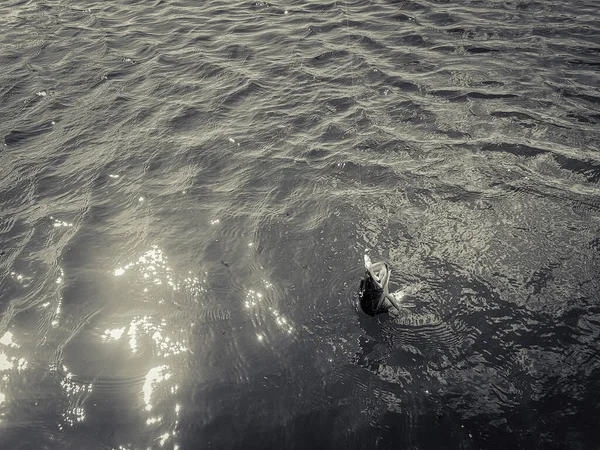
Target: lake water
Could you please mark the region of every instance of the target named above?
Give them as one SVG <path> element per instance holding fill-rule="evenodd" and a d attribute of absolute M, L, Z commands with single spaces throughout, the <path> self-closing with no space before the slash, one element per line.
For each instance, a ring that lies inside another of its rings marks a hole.
<path fill-rule="evenodd" d="M 3 0 L 0 13 L 0 448 L 13 449 L 510 449 L 596 449 L 600 444 L 600 254 L 600 4 L 593 0 L 448 0 L 372 0 L 253 2 L 170 0 Z M 411 288 L 413 306 L 397 318 L 365 316 L 356 305 L 365 252 L 392 267 L 391 289 Z"/>

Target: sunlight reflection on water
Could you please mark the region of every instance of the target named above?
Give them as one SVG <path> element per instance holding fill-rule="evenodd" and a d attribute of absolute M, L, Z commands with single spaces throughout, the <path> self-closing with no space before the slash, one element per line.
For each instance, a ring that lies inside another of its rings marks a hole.
<path fill-rule="evenodd" d="M 290 320 L 280 313 L 276 307 L 272 306 L 278 299 L 272 298 L 275 294 L 275 288 L 273 284 L 267 280 L 263 279 L 263 287 L 267 293 L 260 292 L 254 289 L 247 289 L 244 301 L 244 308 L 254 314 L 258 328 L 259 327 L 264 329 L 256 333 L 257 339 L 261 342 L 266 338 L 267 327 L 262 325 L 261 319 L 265 314 L 272 323 L 276 325 L 279 329 L 288 334 L 293 334 L 294 327 Z"/>
<path fill-rule="evenodd" d="M 16 354 L 15 351 L 21 347 L 15 342 L 13 333 L 11 331 L 7 331 L 0 339 L 0 389 L 0 406 L 7 404 L 7 397 L 5 393 L 10 386 L 13 379 L 14 378 L 25 371 L 29 366 L 27 359 Z M 5 412 L 1 412 L 0 417 L 5 417 Z"/>
<path fill-rule="evenodd" d="M 141 301 L 145 314 L 133 314 L 124 325 L 122 315 L 114 322 L 105 327 L 98 337 L 105 345 L 122 343 L 132 354 L 145 359 L 152 358 L 147 363 L 154 363 L 144 374 L 140 392 L 143 409 L 139 414 L 145 416 L 144 423 L 148 428 L 154 444 L 147 448 L 172 446 L 173 449 L 178 449 L 177 439 L 181 406 L 175 397 L 180 388 L 179 381 L 184 377 L 178 357 L 189 352 L 189 330 L 193 325 L 186 316 L 180 314 L 183 303 L 192 300 L 191 306 L 199 303 L 198 295 L 206 292 L 205 281 L 193 276 L 190 270 L 186 276 L 180 276 L 168 265 L 167 258 L 160 248 L 153 246 L 136 260 L 122 265 L 112 272 L 119 284 L 126 288 L 132 305 Z M 127 444 L 123 444 L 117 448 L 127 449 L 138 449 Z M 186 318 L 185 323 L 181 323 L 181 316 Z M 140 309 L 131 307 L 135 312 Z"/>

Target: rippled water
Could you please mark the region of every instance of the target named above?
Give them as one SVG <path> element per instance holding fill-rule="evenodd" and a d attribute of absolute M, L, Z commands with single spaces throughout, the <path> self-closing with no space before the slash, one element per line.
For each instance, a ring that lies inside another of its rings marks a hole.
<path fill-rule="evenodd" d="M 600 348 L 599 262 L 600 198 L 600 24 L 597 1 L 457 0 L 299 2 L 4 0 L 0 6 L 0 136 L 4 141 L 0 153 L 0 440 L 6 449 L 317 449 L 321 448 L 470 449 L 590 449 L 599 446 Z M 413 285 L 415 306 L 397 318 L 365 316 L 355 305 L 366 250 L 391 264 L 394 289 Z"/>

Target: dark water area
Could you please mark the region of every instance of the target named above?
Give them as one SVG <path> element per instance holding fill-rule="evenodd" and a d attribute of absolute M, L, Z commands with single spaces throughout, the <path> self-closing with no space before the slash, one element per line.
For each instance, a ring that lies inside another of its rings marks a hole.
<path fill-rule="evenodd" d="M 4 0 L 0 5 L 0 444 L 2 449 L 541 449 L 600 449 L 600 151 L 600 22 L 597 1 L 403 0 L 345 0 L 333 2 Z M 390 264 L 392 289 L 410 288 L 412 306 L 397 316 L 367 316 L 356 306 L 365 252 Z"/>

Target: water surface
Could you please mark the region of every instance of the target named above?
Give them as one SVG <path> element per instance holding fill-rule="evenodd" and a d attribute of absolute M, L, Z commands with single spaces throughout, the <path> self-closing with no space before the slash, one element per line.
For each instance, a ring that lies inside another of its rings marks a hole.
<path fill-rule="evenodd" d="M 409 449 L 597 449 L 600 384 L 599 230 L 600 188 L 600 23 L 594 1 L 375 1 L 299 2 L 5 0 L 0 7 L 0 139 L 0 437 L 2 448 L 21 449 Z M 417 285 L 413 307 L 396 319 L 366 316 L 355 307 L 364 251 L 390 262 L 394 289 Z"/>

